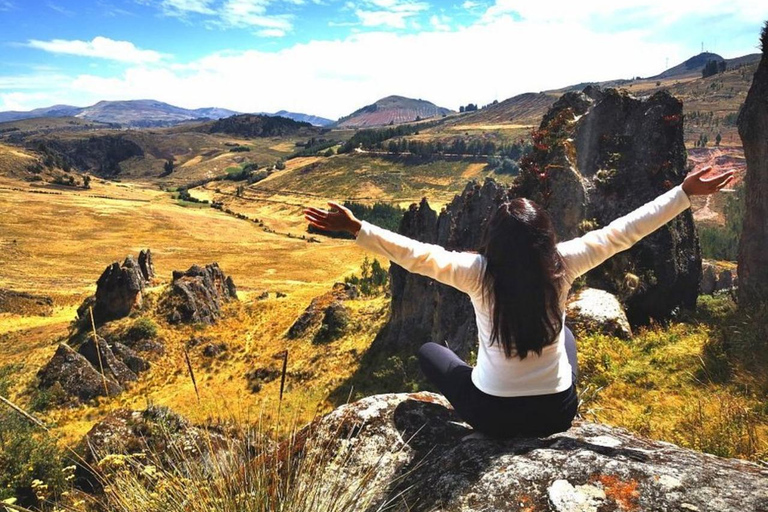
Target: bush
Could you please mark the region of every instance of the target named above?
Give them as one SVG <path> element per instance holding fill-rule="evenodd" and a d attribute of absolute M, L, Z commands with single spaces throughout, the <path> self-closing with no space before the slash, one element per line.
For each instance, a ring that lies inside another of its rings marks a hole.
<path fill-rule="evenodd" d="M 357 286 L 363 295 L 375 295 L 383 293 L 387 290 L 389 279 L 389 272 L 383 268 L 376 258 L 372 262 L 366 257 L 362 263 L 360 276 L 355 275 L 345 278 L 345 283 Z"/>
<path fill-rule="evenodd" d="M 51 438 L 37 432 L 26 420 L 22 419 L 14 412 L 3 409 L 0 413 L 0 501 L 10 498 L 18 499 L 16 504 L 23 507 L 36 507 L 41 505 L 43 500 L 56 500 L 67 487 L 67 479 L 64 468 L 66 460 L 62 452 Z"/>
<path fill-rule="evenodd" d="M 136 341 L 146 339 L 152 339 L 156 337 L 158 332 L 157 324 L 152 320 L 145 317 L 141 317 L 135 321 L 127 331 L 125 336 L 127 340 Z"/>

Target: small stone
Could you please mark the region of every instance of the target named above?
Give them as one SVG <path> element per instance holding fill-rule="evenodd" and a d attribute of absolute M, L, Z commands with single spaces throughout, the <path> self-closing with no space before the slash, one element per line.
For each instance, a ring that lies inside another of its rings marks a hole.
<path fill-rule="evenodd" d="M 550 502 L 557 512 L 597 512 L 600 506 L 606 498 L 605 491 L 591 485 L 581 485 L 574 487 L 569 481 L 562 479 L 554 481 L 548 489 L 548 496 Z"/>

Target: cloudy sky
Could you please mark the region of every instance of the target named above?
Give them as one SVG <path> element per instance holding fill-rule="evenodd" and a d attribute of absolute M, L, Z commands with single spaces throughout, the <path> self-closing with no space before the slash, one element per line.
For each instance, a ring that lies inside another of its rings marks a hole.
<path fill-rule="evenodd" d="M 729 58 L 755 52 L 762 21 L 768 19 L 768 2 L 761 0 L 587 0 L 579 1 L 507 0 L 0 0 L 0 110 L 24 110 L 56 104 L 87 106 L 100 100 L 155 99 L 188 108 L 217 106 L 245 112 L 291 110 L 335 119 L 391 93 L 428 100 L 454 110 L 468 102 L 483 104 L 525 92 L 545 90 L 581 82 L 654 75 L 700 52 L 701 47 Z"/>

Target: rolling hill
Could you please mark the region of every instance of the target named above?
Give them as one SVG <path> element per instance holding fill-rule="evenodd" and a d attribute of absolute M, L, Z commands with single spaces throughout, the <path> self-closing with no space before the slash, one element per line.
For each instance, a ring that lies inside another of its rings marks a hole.
<path fill-rule="evenodd" d="M 354 128 L 380 126 L 405 123 L 431 118 L 444 116 L 454 112 L 449 109 L 440 107 L 428 101 L 392 95 L 379 100 L 374 103 L 361 108 L 349 115 L 339 119 L 335 127 L 342 128 Z"/>

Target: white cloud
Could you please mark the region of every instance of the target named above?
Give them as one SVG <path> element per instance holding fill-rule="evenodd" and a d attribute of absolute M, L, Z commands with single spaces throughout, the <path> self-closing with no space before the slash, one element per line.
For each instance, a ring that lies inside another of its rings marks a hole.
<path fill-rule="evenodd" d="M 160 6 L 166 14 L 173 15 L 185 15 L 189 13 L 204 14 L 215 14 L 215 12 L 211 6 L 214 0 L 162 0 Z M 145 2 L 150 4 L 149 0 Z"/>
<path fill-rule="evenodd" d="M 386 27 L 402 29 L 406 27 L 406 20 L 428 9 L 429 5 L 424 2 L 415 2 L 399 0 L 368 0 L 363 6 L 356 9 L 355 12 L 363 25 L 369 27 Z"/>
<path fill-rule="evenodd" d="M 430 19 L 430 23 L 432 27 L 436 30 L 447 31 L 451 30 L 450 21 L 450 17 L 443 15 L 433 15 Z"/>
<path fill-rule="evenodd" d="M 9 11 L 15 9 L 15 5 L 11 2 L 8 0 L 0 0 L 0 12 L 5 11 Z"/>
<path fill-rule="evenodd" d="M 462 9 L 463 8 L 467 10 L 470 10 L 481 5 L 477 2 L 475 2 L 470 0 L 466 0 L 462 5 Z"/>
<path fill-rule="evenodd" d="M 523 0 L 496 0 L 495 4 L 489 7 L 484 16 L 485 21 L 489 21 L 504 14 L 517 13 L 526 21 L 551 22 L 571 21 L 586 22 L 591 19 L 609 19 L 615 16 L 623 25 L 634 20 L 652 20 L 656 23 L 669 23 L 694 16 L 701 18 L 708 16 L 735 16 L 740 19 L 752 21 L 766 15 L 765 0 L 679 0 L 662 2 L 658 0 L 624 0 L 620 2 L 613 0 L 584 0 L 580 2 L 551 2 Z"/>
<path fill-rule="evenodd" d="M 48 93 L 34 93 L 14 92 L 12 93 L 0 93 L 0 111 L 6 111 L 10 110 L 17 111 L 28 111 L 38 107 L 37 106 L 45 104 L 47 106 L 52 105 L 53 101 Z"/>
<path fill-rule="evenodd" d="M 93 100 L 104 99 L 153 98 L 189 108 L 217 106 L 243 111 L 273 111 L 284 109 L 337 118 L 387 95 L 396 94 L 425 99 L 454 109 L 468 102 L 483 104 L 528 91 L 538 91 L 586 81 L 596 81 L 657 73 L 666 56 L 674 62 L 683 58 L 674 46 L 647 41 L 642 32 L 608 34 L 593 32 L 573 23 L 522 23 L 503 17 L 491 22 L 453 31 L 406 34 L 387 32 L 369 32 L 334 41 L 315 41 L 272 52 L 254 50 L 235 53 L 217 53 L 189 63 L 164 68 L 136 66 L 114 79 L 83 74 L 70 84 L 71 89 L 88 93 Z M 537 41 L 535 52 L 522 50 L 530 47 L 532 41 Z"/>
<path fill-rule="evenodd" d="M 55 39 L 49 41 L 29 40 L 27 46 L 53 53 L 83 56 L 99 58 L 131 63 L 145 63 L 158 62 L 165 56 L 157 51 L 139 49 L 133 43 L 126 41 L 118 41 L 97 35 L 92 41 L 70 40 Z"/>
<path fill-rule="evenodd" d="M 291 16 L 283 14 L 281 15 L 271 15 L 267 13 L 267 8 L 271 2 L 268 0 L 227 0 L 219 11 L 220 23 L 226 27 L 244 28 L 249 27 L 256 27 L 283 31 L 284 32 L 292 29 Z"/>

